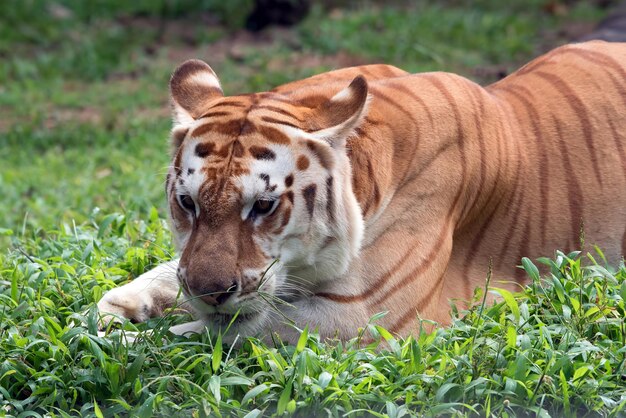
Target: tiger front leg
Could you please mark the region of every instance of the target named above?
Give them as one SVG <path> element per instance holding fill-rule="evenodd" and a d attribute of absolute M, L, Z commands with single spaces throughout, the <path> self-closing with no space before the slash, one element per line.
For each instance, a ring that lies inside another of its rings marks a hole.
<path fill-rule="evenodd" d="M 101 315 L 101 327 L 103 328 L 112 321 L 119 320 L 126 318 L 136 322 L 142 322 L 154 317 L 161 316 L 166 309 L 176 306 L 182 309 L 189 309 L 186 305 L 176 300 L 180 293 L 177 277 L 178 259 L 162 264 L 140 276 L 128 284 L 108 291 L 97 304 L 98 309 Z"/>

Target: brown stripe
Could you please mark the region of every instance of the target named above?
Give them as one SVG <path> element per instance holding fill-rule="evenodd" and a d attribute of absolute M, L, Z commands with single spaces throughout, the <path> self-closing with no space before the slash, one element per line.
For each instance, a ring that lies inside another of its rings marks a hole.
<path fill-rule="evenodd" d="M 268 123 L 277 124 L 283 125 L 295 128 L 300 129 L 300 127 L 294 124 L 287 121 L 281 120 L 274 118 L 266 116 L 261 116 L 261 120 Z"/>
<path fill-rule="evenodd" d="M 312 184 L 302 189 L 302 194 L 304 199 L 306 203 L 307 210 L 311 218 L 314 212 L 315 204 L 316 191 L 317 187 L 315 184 Z"/>
<path fill-rule="evenodd" d="M 384 85 L 398 90 L 407 95 L 422 107 L 425 111 L 431 125 L 434 125 L 433 115 L 429 107 L 421 97 L 403 86 L 398 84 L 398 81 L 394 81 L 392 82 L 386 82 Z"/>
<path fill-rule="evenodd" d="M 400 182 L 404 182 L 408 173 L 414 165 L 413 162 L 418 150 L 423 127 L 416 123 L 414 123 L 416 133 L 410 136 L 414 139 L 410 154 L 406 160 L 407 164 L 405 170 L 399 177 L 403 180 Z M 389 82 L 384 85 L 394 89 L 395 89 L 407 95 L 422 107 L 428 118 L 431 126 L 433 126 L 433 120 L 432 113 L 422 98 L 402 85 L 397 84 L 397 82 Z M 413 116 L 411 120 L 415 120 Z"/>
<path fill-rule="evenodd" d="M 265 189 L 267 190 L 265 191 L 272 191 L 276 189 L 276 185 L 272 186 L 270 184 L 270 177 L 268 174 L 262 173 L 260 175 L 259 173 L 259 178 L 263 180 L 264 181 L 266 185 Z"/>
<path fill-rule="evenodd" d="M 343 295 L 324 292 L 316 293 L 316 296 L 324 298 L 340 303 L 349 303 L 362 301 L 367 299 L 377 291 L 383 289 L 384 287 L 408 261 L 413 260 L 413 253 L 423 249 L 417 245 L 411 245 L 408 250 L 391 269 L 375 282 L 373 286 L 359 294 L 351 295 Z M 461 196 L 461 188 L 456 196 L 451 209 L 446 218 L 446 222 L 443 227 L 435 244 L 429 253 L 423 257 L 424 263 L 416 267 L 407 277 L 415 279 L 414 274 L 428 267 L 434 260 L 452 224 L 451 219 L 454 210 Z M 395 285 L 391 292 L 384 295 L 371 305 L 376 306 L 394 293 L 398 291 L 412 281 L 403 280 L 399 285 Z"/>
<path fill-rule="evenodd" d="M 593 139 L 592 127 L 589 115 L 587 111 L 587 107 L 581 99 L 563 79 L 553 74 L 540 71 L 536 71 L 534 74 L 550 83 L 557 91 L 563 95 L 565 101 L 574 112 L 579 119 L 582 126 L 583 133 L 597 180 L 600 186 L 602 186 L 602 181 L 597 154 L 594 146 Z"/>
<path fill-rule="evenodd" d="M 240 132 L 240 136 L 252 134 L 258 132 L 257 126 L 252 122 L 250 120 L 246 119 L 244 122 Z"/>
<path fill-rule="evenodd" d="M 626 79 L 626 72 L 618 62 L 614 60 L 611 56 L 594 51 L 581 50 L 579 54 L 582 58 L 601 66 L 605 73 L 611 80 L 614 86 L 615 90 L 621 98 L 625 107 L 626 105 L 626 91 L 624 83 Z M 605 70 L 607 66 L 619 73 L 619 78 L 617 78 L 611 73 Z"/>
<path fill-rule="evenodd" d="M 169 171 L 166 176 L 165 185 L 165 193 L 167 197 L 168 193 L 168 192 L 171 179 L 171 174 Z"/>
<path fill-rule="evenodd" d="M 315 155 L 317 159 L 320 164 L 324 169 L 329 170 L 333 167 L 332 152 L 330 149 L 324 149 L 325 145 L 319 144 L 312 140 L 311 140 L 306 143 L 309 150 Z"/>
<path fill-rule="evenodd" d="M 245 153 L 245 149 L 239 140 L 235 140 L 233 143 L 233 153 L 232 155 L 237 158 L 241 158 Z"/>
<path fill-rule="evenodd" d="M 397 112 L 402 113 L 406 118 L 406 122 L 410 121 L 413 127 L 416 127 L 417 125 L 414 119 L 414 115 L 408 111 L 399 103 L 393 98 L 385 94 L 381 91 L 381 87 L 376 85 L 370 85 L 369 88 L 370 94 L 376 99 L 384 101 L 386 103 L 386 107 L 393 107 L 393 112 Z"/>
<path fill-rule="evenodd" d="M 174 149 L 178 149 L 180 147 L 186 136 L 189 131 L 189 127 L 184 129 L 174 129 L 172 132 L 172 144 Z"/>
<path fill-rule="evenodd" d="M 328 218 L 331 222 L 335 222 L 335 206 L 333 188 L 333 177 L 331 176 L 327 178 L 326 183 L 327 205 L 327 212 Z"/>
<path fill-rule="evenodd" d="M 515 236 L 515 231 L 516 227 L 520 222 L 519 218 L 522 206 L 524 206 L 520 203 L 524 201 L 525 192 L 526 188 L 522 188 L 520 193 L 516 197 L 514 205 L 516 208 L 513 214 L 506 233 L 502 236 L 506 237 L 498 258 L 499 266 L 506 260 L 505 256 Z M 528 240 L 530 237 L 521 237 L 521 240 Z M 518 182 L 520 181 L 516 182 L 516 186 L 520 183 Z"/>
<path fill-rule="evenodd" d="M 444 279 L 445 274 L 444 272 L 437 280 L 434 285 L 426 292 L 422 293 L 423 297 L 414 305 L 415 309 L 410 309 L 391 325 L 389 330 L 394 334 L 398 334 L 407 323 L 415 323 L 414 319 L 417 319 L 418 315 L 423 313 L 433 302 L 440 302 L 439 298 L 435 296 L 436 294 L 436 290 Z"/>
<path fill-rule="evenodd" d="M 427 160 L 420 161 L 420 165 L 419 170 L 409 177 L 404 179 L 401 187 L 404 187 L 404 185 L 408 184 L 413 180 L 423 174 L 424 171 L 431 165 L 444 153 L 451 148 L 455 144 L 451 141 L 441 144 L 434 154 L 430 155 Z"/>
<path fill-rule="evenodd" d="M 376 181 L 375 175 L 372 164 L 371 159 L 367 157 L 366 161 L 368 174 L 366 179 L 369 180 L 370 186 L 369 190 L 368 197 L 365 201 L 362 209 L 363 213 L 363 217 L 367 215 L 372 205 L 372 195 L 376 196 L 378 188 Z M 360 203 L 363 204 L 363 202 Z M 376 202 L 373 203 L 376 204 Z"/>
<path fill-rule="evenodd" d="M 174 160 L 174 168 L 176 176 L 179 176 L 181 173 L 181 166 L 182 152 L 182 148 L 184 147 L 179 147 L 176 153 Z"/>
<path fill-rule="evenodd" d="M 280 227 L 281 229 L 285 227 L 288 223 L 290 219 L 292 209 L 290 208 L 292 207 L 286 207 L 284 211 L 283 210 L 283 215 Z"/>
<path fill-rule="evenodd" d="M 277 157 L 276 156 L 274 152 L 268 148 L 259 146 L 251 146 L 249 149 L 250 154 L 256 159 L 259 160 L 273 160 Z"/>
<path fill-rule="evenodd" d="M 453 111 L 455 118 L 454 118 L 456 126 L 457 135 L 459 143 L 462 173 L 461 177 L 463 184 L 463 188 L 465 184 L 464 183 L 467 176 L 467 168 L 465 150 L 465 133 L 460 125 L 461 121 L 461 113 L 453 95 L 448 90 L 445 85 L 437 76 L 426 74 L 422 76 L 427 80 L 429 80 L 434 87 L 439 90 L 451 107 Z"/>
<path fill-rule="evenodd" d="M 395 282 L 392 287 L 383 293 L 372 302 L 370 300 L 369 305 L 373 307 L 379 306 L 405 287 L 419 279 L 422 274 L 436 261 L 442 259 L 439 255 L 441 248 L 445 242 L 446 239 L 450 237 L 452 233 L 451 229 L 453 224 L 452 220 L 453 210 L 451 210 L 446 218 L 446 222 L 441 230 L 435 243 L 431 248 L 429 252 L 423 259 L 422 263 L 417 265 L 411 272 L 398 281 Z M 461 195 L 459 191 L 455 204 L 457 203 Z M 381 285 L 376 287 L 380 289 Z"/>
<path fill-rule="evenodd" d="M 511 159 L 517 161 L 517 168 L 513 179 L 514 183 L 511 194 L 504 212 L 506 214 L 512 213 L 512 217 L 508 227 L 507 232 L 503 235 L 505 238 L 502 248 L 497 259 L 496 259 L 500 268 L 505 260 L 505 256 L 514 237 L 514 232 L 522 206 L 521 202 L 524 202 L 524 199 L 526 188 L 522 186 L 521 182 L 522 172 L 522 165 L 521 156 L 519 152 Z M 524 176 L 527 174 L 523 172 Z"/>
<path fill-rule="evenodd" d="M 294 179 L 293 175 L 291 174 L 285 178 L 285 186 L 287 187 L 291 187 L 293 183 Z"/>
<path fill-rule="evenodd" d="M 622 165 L 624 177 L 626 177 L 626 154 L 620 139 L 622 139 L 618 132 L 613 122 L 611 116 L 607 120 L 613 136 L 620 160 Z"/>
<path fill-rule="evenodd" d="M 232 116 L 232 112 L 219 111 L 215 111 L 211 110 L 199 116 L 199 119 L 202 118 L 222 117 L 223 116 Z"/>
<path fill-rule="evenodd" d="M 209 132 L 213 133 L 217 133 L 225 135 L 234 137 L 238 137 L 242 129 L 242 120 L 232 120 L 234 121 L 222 122 L 213 122 L 202 125 L 198 127 L 192 132 L 191 137 L 199 137 Z"/>
<path fill-rule="evenodd" d="M 284 109 L 275 106 L 269 105 L 261 105 L 256 108 L 257 109 L 261 110 L 259 109 L 269 110 L 294 119 L 299 122 L 303 122 L 304 120 L 297 116 Z"/>
<path fill-rule="evenodd" d="M 584 199 L 582 189 L 576 177 L 576 171 L 571 163 L 568 150 L 570 150 L 564 138 L 561 122 L 556 117 L 552 117 L 556 128 L 557 138 L 560 144 L 559 148 L 561 152 L 561 158 L 563 161 L 566 177 L 565 181 L 569 189 L 568 194 L 570 217 L 572 247 L 568 250 L 573 250 L 579 247 L 579 228 L 583 220 L 582 206 L 584 208 Z"/>
<path fill-rule="evenodd" d="M 497 154 L 495 160 L 497 164 L 496 182 L 484 206 L 486 208 L 492 207 L 492 209 L 485 218 L 486 220 L 481 227 L 469 246 L 469 252 L 465 260 L 463 267 L 463 276 L 466 287 L 465 291 L 468 296 L 468 300 L 471 299 L 473 289 L 468 288 L 471 281 L 469 274 L 469 270 L 475 258 L 479 253 L 486 232 L 494 219 L 494 215 L 504 200 L 503 196 L 499 195 L 499 188 L 503 175 L 501 174 L 503 162 L 502 159 L 502 146 L 507 143 L 501 138 L 504 133 L 504 126 L 501 118 L 498 118 L 498 134 L 496 139 L 497 143 Z M 494 202 L 496 198 L 498 201 Z"/>
<path fill-rule="evenodd" d="M 522 257 L 531 257 L 534 255 L 530 254 L 529 246 L 531 229 L 531 218 L 529 215 L 526 220 L 526 224 L 519 247 L 517 257 L 515 261 L 521 263 Z M 527 273 L 522 269 L 518 268 L 515 272 L 515 279 L 519 284 L 523 284 L 527 282 Z"/>
<path fill-rule="evenodd" d="M 211 110 L 214 110 L 215 108 L 224 107 L 228 107 L 245 108 L 249 106 L 250 105 L 249 103 L 245 103 L 238 101 L 230 101 L 224 100 L 217 103 L 215 105 L 211 106 Z M 244 97 L 238 96 L 231 98 L 234 99 L 242 98 Z M 245 97 L 245 100 L 248 100 L 248 97 Z"/>
<path fill-rule="evenodd" d="M 285 145 L 290 145 L 291 141 L 289 137 L 279 130 L 275 128 L 266 126 L 259 126 L 258 129 L 261 135 L 263 135 L 268 141 L 273 143 Z"/>
<path fill-rule="evenodd" d="M 484 98 L 477 86 L 472 86 L 467 88 L 469 98 L 472 104 L 472 107 L 470 111 L 474 118 L 473 123 L 478 140 L 479 148 L 479 177 L 478 186 L 473 189 L 478 192 L 475 192 L 473 197 L 467 201 L 461 215 L 462 221 L 475 207 L 477 202 L 480 197 L 485 186 L 487 163 L 485 160 L 486 154 L 485 137 L 482 123 L 485 113 Z M 478 111 L 476 110 L 476 106 L 478 106 Z"/>
<path fill-rule="evenodd" d="M 312 95 L 297 99 L 295 103 L 296 105 L 312 109 L 316 108 L 324 104 L 329 101 L 329 98 L 324 95 Z"/>
<path fill-rule="evenodd" d="M 510 94 L 515 97 L 524 108 L 527 114 L 534 134 L 536 154 L 540 159 L 539 163 L 538 180 L 541 195 L 540 199 L 541 209 L 540 223 L 541 239 L 542 245 L 545 245 L 547 226 L 549 216 L 548 207 L 550 187 L 550 181 L 548 153 L 553 151 L 546 149 L 548 143 L 543 137 L 540 125 L 541 118 L 533 104 L 527 97 L 532 97 L 532 92 L 525 87 L 521 86 L 502 86 L 501 90 Z M 519 93 L 517 90 L 521 90 L 524 94 Z"/>

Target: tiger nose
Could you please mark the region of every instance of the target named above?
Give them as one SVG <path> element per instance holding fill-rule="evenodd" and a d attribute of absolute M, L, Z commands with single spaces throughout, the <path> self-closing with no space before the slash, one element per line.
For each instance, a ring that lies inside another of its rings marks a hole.
<path fill-rule="evenodd" d="M 201 300 L 207 304 L 214 306 L 218 306 L 223 304 L 235 293 L 237 289 L 237 285 L 236 281 L 231 281 L 224 285 L 224 283 L 217 283 L 211 286 L 204 286 L 202 293 L 199 295 Z"/>

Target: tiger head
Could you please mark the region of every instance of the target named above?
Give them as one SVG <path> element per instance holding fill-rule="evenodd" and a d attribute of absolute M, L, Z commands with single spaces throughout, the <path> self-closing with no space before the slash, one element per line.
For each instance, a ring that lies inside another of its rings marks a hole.
<path fill-rule="evenodd" d="M 190 60 L 178 67 L 170 81 L 174 126 L 172 130 L 173 160 L 168 173 L 166 185 L 172 228 L 181 256 L 177 276 L 185 295 L 209 324 L 226 325 L 236 316 L 234 323 L 239 332 L 250 334 L 260 329 L 273 316 L 272 304 L 304 297 L 322 284 L 343 275 L 359 250 L 363 234 L 363 218 L 352 188 L 351 166 L 345 142 L 365 115 L 368 95 L 367 81 L 360 75 L 338 92 L 324 92 L 307 101 L 293 100 L 287 95 L 272 92 L 225 97 L 217 77 L 210 67 L 202 61 Z"/>

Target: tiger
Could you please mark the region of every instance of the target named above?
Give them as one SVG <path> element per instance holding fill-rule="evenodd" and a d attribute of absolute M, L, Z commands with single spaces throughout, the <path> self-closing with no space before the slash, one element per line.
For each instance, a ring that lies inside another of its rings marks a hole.
<path fill-rule="evenodd" d="M 442 72 L 411 74 L 389 65 L 375 64 L 335 70 L 280 86 L 268 92 L 225 96 L 218 78 L 209 65 L 199 60 L 186 61 L 175 70 L 170 81 L 173 126 L 171 134 L 171 165 L 165 178 L 171 228 L 180 256 L 105 294 L 98 304 L 100 313 L 141 322 L 175 307 L 191 312 L 194 320 L 170 328 L 176 334 L 225 331 L 242 337 L 279 335 L 283 341 L 296 342 L 303 328 L 316 329 L 321 338 L 345 340 L 355 337 L 375 314 L 379 324 L 398 337 L 414 334 L 425 319 L 442 326 L 450 324 L 451 300 L 465 307 L 488 277 L 508 290 L 517 290 L 528 281 L 519 260 L 580 248 L 582 229 L 586 245 L 600 245 L 609 263 L 619 263 L 626 251 L 626 44 L 593 41 L 562 46 L 536 59 L 501 80 L 485 87 L 458 75 Z"/>

